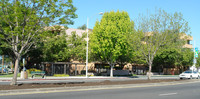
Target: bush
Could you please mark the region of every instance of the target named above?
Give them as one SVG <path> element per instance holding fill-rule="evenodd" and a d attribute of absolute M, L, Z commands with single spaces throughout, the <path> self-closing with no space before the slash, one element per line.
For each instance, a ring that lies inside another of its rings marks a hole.
<path fill-rule="evenodd" d="M 57 77 L 69 77 L 69 75 L 67 74 L 55 74 L 52 76 Z"/>

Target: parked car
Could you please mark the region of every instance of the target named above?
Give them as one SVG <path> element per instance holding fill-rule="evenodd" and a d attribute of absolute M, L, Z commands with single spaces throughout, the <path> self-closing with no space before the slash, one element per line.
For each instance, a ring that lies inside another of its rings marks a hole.
<path fill-rule="evenodd" d="M 184 72 L 179 75 L 179 78 L 182 79 L 187 78 L 185 79 L 190 79 L 194 78 L 199 79 L 200 78 L 200 74 L 196 71 L 188 70 Z"/>

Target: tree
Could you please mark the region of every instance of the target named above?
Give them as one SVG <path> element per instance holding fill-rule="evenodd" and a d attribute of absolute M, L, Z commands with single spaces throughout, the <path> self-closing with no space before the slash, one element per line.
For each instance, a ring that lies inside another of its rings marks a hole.
<path fill-rule="evenodd" d="M 159 74 L 165 66 L 166 69 L 167 68 L 174 68 L 176 66 L 180 66 L 183 58 L 183 56 L 179 50 L 178 49 L 168 48 L 169 49 L 165 49 L 158 53 L 157 54 L 154 59 L 153 64 L 154 67 L 158 70 L 159 70 Z"/>
<path fill-rule="evenodd" d="M 129 17 L 128 13 L 123 11 L 122 12 L 118 11 L 116 12 L 113 11 L 109 12 L 105 12 L 100 22 L 98 20 L 96 23 L 94 27 L 93 32 L 90 37 L 91 54 L 92 53 L 96 54 L 96 59 L 100 59 L 100 61 L 102 61 L 107 62 L 110 66 L 111 67 L 110 74 L 111 78 L 113 75 L 113 68 L 120 56 L 126 55 L 128 52 L 128 45 L 127 38 L 128 34 L 132 31 L 132 22 Z"/>
<path fill-rule="evenodd" d="M 51 61 L 58 62 L 56 61 L 63 62 L 69 62 L 73 59 L 74 60 L 83 61 L 85 58 L 85 54 L 86 50 L 84 49 L 86 45 L 86 41 L 83 39 L 86 37 L 86 33 L 83 33 L 82 36 L 76 35 L 78 34 L 74 31 L 70 33 L 72 34 L 68 35 L 66 35 L 65 30 L 65 28 L 61 29 L 63 28 L 57 26 L 53 28 L 48 31 L 53 34 L 48 36 L 48 37 L 43 43 L 42 49 L 44 61 Z"/>
<path fill-rule="evenodd" d="M 200 67 L 200 55 L 199 53 L 197 60 L 197 62 L 196 67 Z"/>
<path fill-rule="evenodd" d="M 86 51 L 85 46 L 86 46 L 86 42 L 85 37 L 86 39 L 86 33 L 83 33 L 82 36 L 79 36 L 75 31 L 70 33 L 72 34 L 68 36 L 68 44 L 70 45 L 69 47 L 71 56 L 70 54 L 71 57 L 70 58 L 74 60 L 82 61 L 86 61 L 85 60 L 86 53 L 85 55 Z"/>
<path fill-rule="evenodd" d="M 51 37 L 46 40 L 46 42 L 44 42 L 43 51 L 43 55 L 44 61 L 63 62 L 61 61 L 69 62 L 70 60 L 70 52 L 66 38 L 67 38 L 67 36 L 61 35 L 57 36 Z"/>
<path fill-rule="evenodd" d="M 185 66 L 191 66 L 193 61 L 192 62 L 193 58 L 193 53 L 191 49 L 185 48 L 176 49 L 172 48 L 168 48 L 168 49 L 163 50 L 156 55 L 153 62 L 153 65 L 160 69 L 164 67 L 176 67 L 180 68 L 181 72 L 180 70 L 181 73 L 184 69 L 182 68 Z"/>
<path fill-rule="evenodd" d="M 77 29 L 86 30 L 87 28 L 86 24 L 83 25 L 78 27 Z"/>
<path fill-rule="evenodd" d="M 41 40 L 41 38 L 44 33 L 45 27 L 55 24 L 65 24 L 63 25 L 73 24 L 73 23 L 72 19 L 78 17 L 75 13 L 76 9 L 72 4 L 72 0 L 65 0 L 67 1 L 59 0 L 14 0 L 10 1 L 6 0 L 1 0 L 0 3 L 0 21 L 2 21 L 8 25 L 7 27 L 1 26 L 1 36 L 0 38 L 5 40 L 7 43 L 3 46 L 11 49 L 14 54 L 15 58 L 15 68 L 14 75 L 12 80 L 11 85 L 13 85 L 17 84 L 17 70 L 19 66 L 19 59 L 20 61 L 22 55 L 26 54 L 33 46 L 38 47 L 35 45 L 38 40 Z"/>
<path fill-rule="evenodd" d="M 193 64 L 194 53 L 191 49 L 183 48 L 181 51 L 181 53 L 183 57 L 181 61 L 181 65 L 179 66 L 192 66 Z"/>
<path fill-rule="evenodd" d="M 182 14 L 180 13 L 169 14 L 163 10 L 159 10 L 157 14 L 157 11 L 156 14 L 145 17 L 140 17 L 141 19 L 138 24 L 138 31 L 134 33 L 133 34 L 132 39 L 133 37 L 133 41 L 132 42 L 137 49 L 142 52 L 142 53 L 145 58 L 146 62 L 149 66 L 148 79 L 151 79 L 151 73 L 153 61 L 156 54 L 159 50 L 165 46 L 170 47 L 173 45 L 174 45 L 174 41 L 179 40 L 179 37 L 181 33 L 187 33 L 189 28 L 188 29 L 188 24 L 183 18 Z"/>

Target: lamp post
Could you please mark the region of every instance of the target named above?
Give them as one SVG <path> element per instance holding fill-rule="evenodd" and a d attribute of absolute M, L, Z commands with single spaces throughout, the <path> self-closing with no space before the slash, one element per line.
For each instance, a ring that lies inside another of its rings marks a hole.
<path fill-rule="evenodd" d="M 86 78 L 88 78 L 88 45 L 89 41 L 88 34 L 89 30 L 88 32 L 89 20 L 89 18 L 87 16 L 87 30 L 86 28 L 87 36 L 87 40 L 86 53 Z M 103 15 L 103 12 L 100 12 L 99 15 Z"/>

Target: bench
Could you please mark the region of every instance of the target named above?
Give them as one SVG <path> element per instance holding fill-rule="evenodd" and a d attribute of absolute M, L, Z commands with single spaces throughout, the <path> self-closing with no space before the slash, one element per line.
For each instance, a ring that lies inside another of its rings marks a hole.
<path fill-rule="evenodd" d="M 31 73 L 31 77 L 34 78 L 36 74 L 37 75 L 41 75 L 43 79 L 44 77 L 45 79 L 45 75 L 46 76 L 44 71 L 32 71 Z"/>

